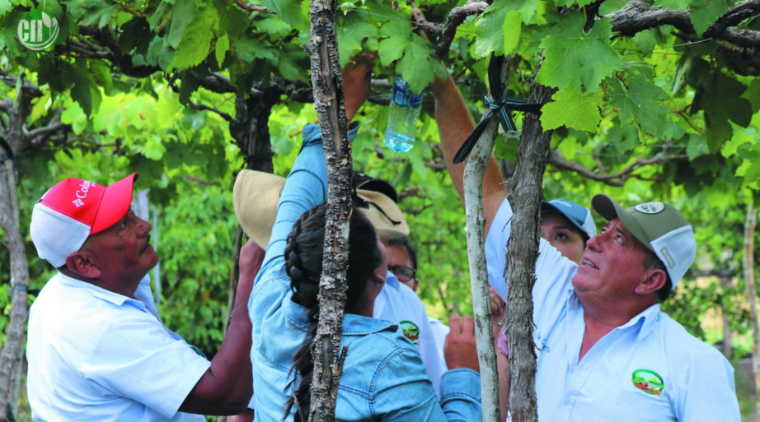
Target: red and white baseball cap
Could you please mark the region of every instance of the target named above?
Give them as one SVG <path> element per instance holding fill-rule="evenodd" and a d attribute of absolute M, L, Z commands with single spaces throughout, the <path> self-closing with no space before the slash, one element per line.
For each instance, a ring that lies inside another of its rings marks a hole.
<path fill-rule="evenodd" d="M 122 219 L 130 209 L 133 192 L 133 184 L 137 179 L 139 173 L 135 173 L 107 187 L 85 180 L 69 178 L 56 184 L 36 203 L 33 209 L 30 230 L 32 239 L 40 258 L 45 259 L 57 269 L 65 264 L 67 256 L 79 250 L 88 237 L 107 229 Z"/>

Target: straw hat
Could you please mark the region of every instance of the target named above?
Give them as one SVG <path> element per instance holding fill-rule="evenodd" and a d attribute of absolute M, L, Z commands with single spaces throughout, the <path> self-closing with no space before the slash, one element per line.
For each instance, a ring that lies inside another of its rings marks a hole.
<path fill-rule="evenodd" d="M 233 191 L 233 200 L 235 212 L 240 224 L 249 237 L 261 247 L 266 248 L 269 242 L 272 227 L 276 219 L 277 207 L 280 195 L 285 184 L 285 179 L 279 176 L 254 170 L 243 170 L 237 177 Z M 362 183 L 362 186 L 370 189 L 357 189 L 358 200 L 355 200 L 355 207 L 359 209 L 365 214 L 376 229 L 380 238 L 388 238 L 409 235 L 409 229 L 404 217 L 396 202 L 387 195 L 389 186 L 395 192 L 390 184 L 380 179 L 373 179 L 374 183 Z M 384 182 L 386 186 L 378 182 Z"/>

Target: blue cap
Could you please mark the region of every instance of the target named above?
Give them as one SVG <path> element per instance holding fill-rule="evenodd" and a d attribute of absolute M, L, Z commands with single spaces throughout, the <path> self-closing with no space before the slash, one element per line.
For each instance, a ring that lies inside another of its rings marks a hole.
<path fill-rule="evenodd" d="M 597 234 L 596 227 L 589 209 L 571 201 L 562 198 L 558 198 L 551 201 L 542 201 L 541 208 L 541 213 L 550 212 L 557 212 L 564 216 L 583 233 L 588 236 L 589 239 Z"/>

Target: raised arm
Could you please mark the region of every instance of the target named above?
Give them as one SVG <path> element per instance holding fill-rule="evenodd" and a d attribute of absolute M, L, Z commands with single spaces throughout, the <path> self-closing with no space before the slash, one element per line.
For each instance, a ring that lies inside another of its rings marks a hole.
<path fill-rule="evenodd" d="M 431 89 L 435 96 L 435 117 L 438 125 L 440 138 L 446 164 L 454 185 L 463 201 L 464 197 L 463 182 L 464 164 L 453 164 L 452 159 L 467 137 L 472 131 L 475 125 L 466 104 L 450 75 L 444 82 L 436 77 L 435 82 L 431 85 Z M 495 215 L 506 195 L 505 188 L 501 185 L 502 179 L 496 160 L 491 156 L 483 181 L 483 196 L 484 214 L 486 221 L 485 229 L 487 234 Z"/>

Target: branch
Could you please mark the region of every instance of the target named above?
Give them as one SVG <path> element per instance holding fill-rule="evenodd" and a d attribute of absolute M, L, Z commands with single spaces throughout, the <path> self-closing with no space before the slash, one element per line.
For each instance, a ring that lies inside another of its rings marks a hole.
<path fill-rule="evenodd" d="M 417 6 L 414 0 L 409 0 L 408 3 L 412 9 L 411 17 L 412 23 L 415 27 L 415 29 L 419 29 L 423 30 L 432 36 L 438 36 L 442 31 L 442 27 L 438 24 L 434 24 L 427 21 L 423 13 Z"/>
<path fill-rule="evenodd" d="M 663 8 L 649 5 L 642 0 L 630 0 L 624 8 L 605 16 L 612 19 L 612 30 L 624 36 L 630 37 L 644 30 L 665 25 L 671 25 L 683 32 L 691 34 L 695 33 L 688 10 Z M 739 3 L 729 10 L 712 26 L 703 34 L 703 38 L 721 39 L 743 47 L 760 47 L 760 32 L 756 31 L 732 28 L 730 26 L 735 25 L 743 20 L 760 12 L 760 0 L 749 0 Z"/>
<path fill-rule="evenodd" d="M 196 110 L 209 111 L 213 112 L 217 114 L 230 123 L 234 120 L 232 116 L 215 108 L 201 104 L 196 104 L 189 100 L 190 107 Z"/>
<path fill-rule="evenodd" d="M 246 3 L 242 0 L 235 0 L 236 4 L 244 10 L 252 12 L 267 13 L 275 13 L 264 7 Z"/>
<path fill-rule="evenodd" d="M 641 158 L 630 164 L 624 169 L 616 173 L 607 174 L 597 173 L 585 167 L 578 163 L 566 160 L 559 150 L 555 149 L 551 151 L 549 158 L 549 163 L 561 170 L 571 171 L 589 179 L 602 182 L 611 186 L 623 186 L 626 181 L 631 178 L 636 178 L 641 179 L 642 177 L 637 174 L 633 174 L 634 171 L 642 167 L 654 164 L 664 164 L 673 160 L 686 158 L 682 155 L 674 155 L 666 156 L 658 153 L 654 158 L 646 160 Z"/>
<path fill-rule="evenodd" d="M 476 2 L 469 2 L 462 6 L 452 9 L 447 17 L 436 48 L 436 54 L 439 59 L 443 59 L 447 57 L 450 49 L 451 44 L 455 38 L 457 27 L 463 23 L 468 16 L 481 13 L 488 7 L 488 3 L 480 1 Z"/>
<path fill-rule="evenodd" d="M 48 125 L 43 127 L 37 128 L 31 131 L 27 131 L 25 127 L 23 129 L 23 135 L 25 140 L 29 141 L 33 147 L 39 146 L 42 142 L 53 134 L 61 130 L 70 128 L 70 125 L 61 123 L 61 118 L 63 110 L 63 106 L 57 109 L 55 114 Z"/>

